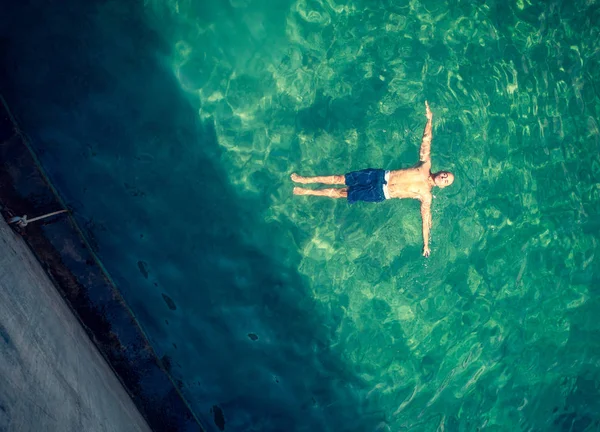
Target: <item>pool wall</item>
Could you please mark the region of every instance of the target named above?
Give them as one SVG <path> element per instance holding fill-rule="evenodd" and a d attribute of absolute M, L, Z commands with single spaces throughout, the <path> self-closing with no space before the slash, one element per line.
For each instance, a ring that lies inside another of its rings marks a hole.
<path fill-rule="evenodd" d="M 65 214 L 27 225 L 21 232 L 22 240 L 1 220 L 0 227 L 2 249 L 0 321 L 0 430 L 11 430 L 17 422 L 20 430 L 148 430 L 147 425 L 127 399 L 128 394 L 154 431 L 197 431 L 203 429 L 181 396 L 177 387 L 149 344 L 143 332 L 71 217 Z M 60 198 L 47 180 L 27 142 L 27 138 L 13 119 L 4 101 L 0 96 L 0 204 L 3 218 L 26 215 L 30 218 L 65 208 Z M 69 312 L 69 307 L 83 326 L 84 332 Z M 54 291 L 42 268 L 56 287 Z M 119 379 L 127 392 L 118 385 Z"/>

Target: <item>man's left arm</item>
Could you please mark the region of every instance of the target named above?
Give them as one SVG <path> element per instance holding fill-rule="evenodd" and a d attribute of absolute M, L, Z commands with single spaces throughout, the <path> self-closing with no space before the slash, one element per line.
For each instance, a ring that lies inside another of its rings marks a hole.
<path fill-rule="evenodd" d="M 427 123 L 424 132 L 421 145 L 420 152 L 420 161 L 425 163 L 430 162 L 430 155 L 432 136 L 432 118 L 433 116 L 428 103 L 426 100 L 425 104 L 426 108 L 426 113 Z"/>
<path fill-rule="evenodd" d="M 422 231 L 424 248 L 423 246 L 423 256 L 429 257 L 430 253 L 429 244 L 429 238 L 430 230 L 432 225 L 431 206 L 431 199 L 423 199 L 421 202 Z"/>

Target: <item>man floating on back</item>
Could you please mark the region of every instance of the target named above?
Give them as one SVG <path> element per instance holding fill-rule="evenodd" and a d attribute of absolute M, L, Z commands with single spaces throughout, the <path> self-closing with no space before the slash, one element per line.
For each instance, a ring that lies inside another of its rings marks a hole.
<path fill-rule="evenodd" d="M 430 253 L 429 244 L 429 234 L 432 223 L 431 212 L 432 195 L 431 191 L 434 186 L 443 188 L 452 184 L 454 180 L 454 175 L 448 171 L 431 172 L 431 161 L 430 154 L 432 135 L 432 115 L 428 103 L 425 101 L 427 122 L 421 144 L 419 161 L 414 167 L 405 169 L 387 171 L 382 169 L 374 169 L 370 168 L 341 175 L 305 177 L 300 176 L 295 173 L 291 174 L 292 181 L 303 184 L 316 183 L 330 185 L 345 185 L 345 188 L 310 189 L 295 187 L 292 192 L 296 195 L 302 195 L 323 196 L 333 198 L 346 198 L 350 204 L 359 201 L 370 202 L 379 202 L 394 198 L 407 198 L 418 199 L 421 203 L 422 230 L 424 243 L 423 256 L 428 257 Z"/>

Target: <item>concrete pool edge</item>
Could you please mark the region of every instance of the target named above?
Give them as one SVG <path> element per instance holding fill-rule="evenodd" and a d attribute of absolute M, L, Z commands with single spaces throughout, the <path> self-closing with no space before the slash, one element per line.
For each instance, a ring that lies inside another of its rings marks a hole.
<path fill-rule="evenodd" d="M 22 238 L 0 218 L 0 260 L 2 264 L 0 275 L 0 345 L 0 431 L 47 431 L 76 432 L 82 431 L 133 432 L 144 432 L 152 430 L 133 402 L 129 394 L 104 357 L 89 338 L 80 322 L 60 294 Z"/>
<path fill-rule="evenodd" d="M 180 390 L 152 348 L 145 334 L 102 265 L 81 230 L 70 216 L 60 215 L 29 225 L 22 231 L 23 239 L 60 294 L 79 321 L 98 350 L 106 360 L 152 429 L 157 431 L 168 430 L 203 430 L 201 424 L 181 394 Z M 1 96 L 0 97 L 0 202 L 2 215 L 6 218 L 27 215 L 31 218 L 64 208 L 61 198 L 49 181 Z"/>

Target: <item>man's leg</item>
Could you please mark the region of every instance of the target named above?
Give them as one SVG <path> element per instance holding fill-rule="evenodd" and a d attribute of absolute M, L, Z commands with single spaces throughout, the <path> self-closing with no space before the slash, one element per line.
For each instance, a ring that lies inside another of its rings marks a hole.
<path fill-rule="evenodd" d="M 326 196 L 332 198 L 347 198 L 347 188 L 337 188 L 319 189 L 317 190 L 294 187 L 293 192 L 296 195 Z"/>
<path fill-rule="evenodd" d="M 345 185 L 345 175 L 320 176 L 306 177 L 300 176 L 295 173 L 294 172 L 291 176 L 292 181 L 303 184 L 318 183 L 334 185 Z"/>

